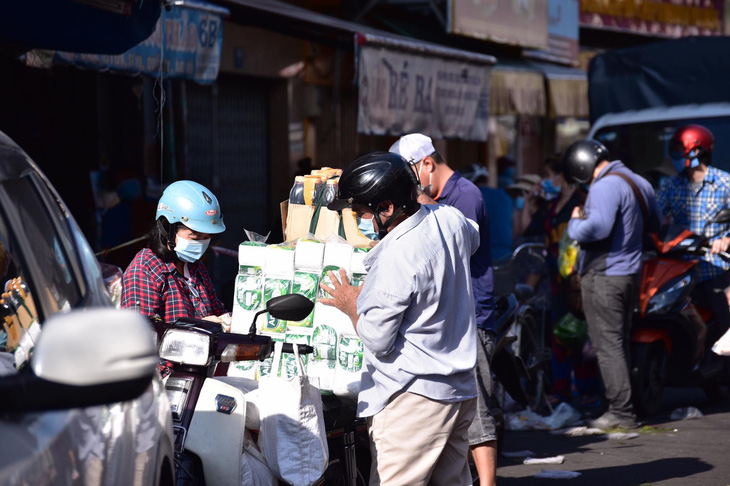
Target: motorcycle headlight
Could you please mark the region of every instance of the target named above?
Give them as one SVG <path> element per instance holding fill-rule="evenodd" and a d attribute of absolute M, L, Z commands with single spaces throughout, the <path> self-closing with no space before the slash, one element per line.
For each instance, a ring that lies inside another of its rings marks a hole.
<path fill-rule="evenodd" d="M 203 366 L 209 364 L 210 336 L 200 333 L 177 329 L 169 329 L 163 336 L 159 352 L 160 358 L 168 360 L 176 363 Z"/>
<path fill-rule="evenodd" d="M 687 294 L 693 277 L 690 273 L 679 278 L 672 280 L 659 289 L 655 295 L 650 300 L 647 310 L 647 314 L 662 314 L 668 312 L 679 300 L 683 300 L 684 296 L 682 294 Z"/>

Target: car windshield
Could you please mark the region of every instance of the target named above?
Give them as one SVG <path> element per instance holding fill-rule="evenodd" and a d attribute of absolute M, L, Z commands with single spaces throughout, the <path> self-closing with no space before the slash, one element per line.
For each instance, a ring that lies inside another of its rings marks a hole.
<path fill-rule="evenodd" d="M 594 134 L 594 138 L 602 143 L 608 148 L 614 159 L 622 160 L 631 169 L 641 174 L 645 174 L 648 170 L 661 165 L 663 161 L 669 157 L 668 141 L 677 128 L 691 123 L 703 125 L 711 131 L 715 138 L 715 149 L 712 156 L 712 165 L 726 171 L 730 171 L 730 117 L 710 117 L 693 119 L 679 119 L 612 126 L 607 126 L 600 129 Z"/>

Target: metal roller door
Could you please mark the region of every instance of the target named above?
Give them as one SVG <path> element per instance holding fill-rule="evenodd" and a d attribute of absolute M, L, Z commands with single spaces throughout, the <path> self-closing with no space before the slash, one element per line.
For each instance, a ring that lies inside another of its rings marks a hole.
<path fill-rule="evenodd" d="M 206 87 L 191 83 L 186 85 L 187 95 L 184 175 L 210 188 L 218 198 L 221 205 L 227 229 L 220 239 L 214 239 L 220 246 L 236 250 L 241 242 L 245 240 L 244 228 L 265 235 L 269 230 L 272 209 L 269 205 L 269 140 L 268 87 L 265 81 L 221 74 L 215 85 Z M 208 261 L 218 286 L 225 288 L 235 277 L 238 265 L 229 257 L 221 257 Z M 220 297 L 227 303 L 233 297 L 224 294 Z"/>

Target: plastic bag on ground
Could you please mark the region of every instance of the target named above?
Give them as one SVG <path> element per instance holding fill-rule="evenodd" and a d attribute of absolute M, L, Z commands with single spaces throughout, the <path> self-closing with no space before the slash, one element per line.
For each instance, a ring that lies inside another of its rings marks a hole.
<path fill-rule="evenodd" d="M 582 416 L 578 411 L 567 403 L 563 402 L 558 405 L 550 416 L 546 417 L 544 421 L 547 427 L 552 430 L 561 429 L 571 425 L 574 425 L 582 421 Z"/>
<path fill-rule="evenodd" d="M 527 465 L 544 464 L 562 464 L 565 460 L 564 456 L 561 455 L 553 457 L 537 458 L 529 457 L 524 460 L 523 464 Z"/>
<path fill-rule="evenodd" d="M 515 431 L 524 430 L 543 430 L 547 428 L 544 422 L 544 417 L 534 412 L 528 410 L 525 410 L 514 413 L 510 413 L 505 416 L 505 429 Z"/>
<path fill-rule="evenodd" d="M 576 427 L 571 427 L 564 429 L 555 430 L 550 432 L 551 435 L 564 435 L 572 437 L 584 436 L 593 435 L 604 435 L 605 431 L 601 429 L 597 428 L 591 428 L 584 426 L 580 426 Z"/>
<path fill-rule="evenodd" d="M 700 410 L 695 407 L 689 406 L 691 407 L 683 407 L 675 409 L 670 415 L 670 419 L 675 421 L 680 420 L 685 420 L 702 418 L 704 416 Z"/>
<path fill-rule="evenodd" d="M 543 416 L 528 410 L 518 412 L 507 415 L 505 419 L 505 426 L 507 430 L 555 430 L 578 424 L 582 421 L 582 416 L 577 410 L 566 403 L 562 403 L 556 407 L 551 415 L 547 416 Z"/>
<path fill-rule="evenodd" d="M 605 437 L 606 438 L 610 440 L 626 440 L 633 439 L 639 437 L 638 433 L 631 432 L 633 433 L 613 432 L 615 433 L 606 434 Z"/>

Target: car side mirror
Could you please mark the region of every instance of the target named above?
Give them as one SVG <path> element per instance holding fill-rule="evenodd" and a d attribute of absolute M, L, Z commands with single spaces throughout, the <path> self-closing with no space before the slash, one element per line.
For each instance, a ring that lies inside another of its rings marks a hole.
<path fill-rule="evenodd" d="M 42 331 L 28 365 L 16 374 L 0 378 L 0 411 L 23 412 L 75 408 L 133 400 L 143 393 L 149 386 L 159 360 L 154 342 L 153 330 L 149 322 L 136 311 L 101 308 L 54 315 L 43 324 Z"/>

